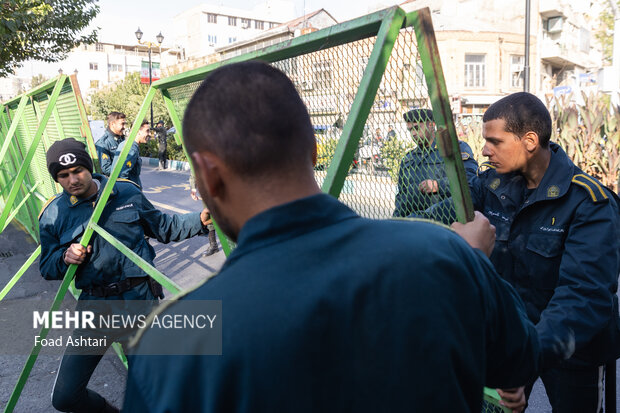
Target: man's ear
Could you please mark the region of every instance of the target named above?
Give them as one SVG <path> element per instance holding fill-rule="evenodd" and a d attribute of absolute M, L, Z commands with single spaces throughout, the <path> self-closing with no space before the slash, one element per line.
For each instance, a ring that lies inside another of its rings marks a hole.
<path fill-rule="evenodd" d="M 194 172 L 196 175 L 198 187 L 198 182 L 202 183 L 203 189 L 208 191 L 209 195 L 213 198 L 219 197 L 222 195 L 224 188 L 224 182 L 222 178 L 222 165 L 220 159 L 212 153 L 207 151 L 196 151 L 191 154 L 192 161 L 194 166 Z"/>
<path fill-rule="evenodd" d="M 522 138 L 522 141 L 525 147 L 528 152 L 534 152 L 539 145 L 539 138 L 537 133 L 532 131 L 528 131 Z"/>

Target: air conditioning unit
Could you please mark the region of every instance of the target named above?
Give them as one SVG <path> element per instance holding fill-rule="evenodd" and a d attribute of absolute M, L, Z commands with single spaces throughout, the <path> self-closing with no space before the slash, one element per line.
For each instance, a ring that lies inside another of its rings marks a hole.
<path fill-rule="evenodd" d="M 563 21 L 563 17 L 561 16 L 555 16 L 557 17 L 552 17 L 547 20 L 547 32 L 550 33 L 558 33 L 562 31 Z"/>

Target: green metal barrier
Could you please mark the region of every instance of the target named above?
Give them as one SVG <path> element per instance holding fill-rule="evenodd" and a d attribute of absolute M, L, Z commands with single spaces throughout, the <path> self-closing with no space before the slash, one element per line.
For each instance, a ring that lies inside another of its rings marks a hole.
<path fill-rule="evenodd" d="M 433 179 L 447 178 L 458 221 L 465 222 L 472 219 L 473 211 L 440 62 L 429 9 L 425 9 L 407 14 L 397 6 L 256 51 L 155 82 L 149 90 L 132 127 L 131 132 L 90 219 L 80 243 L 87 247 L 95 231 L 172 292 L 181 291 L 178 286 L 97 225 L 99 219 L 141 124 L 156 93 L 161 92 L 176 131 L 175 140 L 183 141 L 182 114 L 193 93 L 210 72 L 225 64 L 256 59 L 266 61 L 283 70 L 295 83 L 310 112 L 317 136 L 319 161 L 315 175 L 324 192 L 339 198 L 363 216 L 385 218 L 393 215 L 400 163 L 405 154 L 416 147 L 404 126 L 402 114 L 414 106 L 433 109 L 437 133 L 436 143 L 444 161 L 438 170 L 418 170 Z M 61 76 L 28 93 L 7 103 L 0 119 L 0 167 L 5 157 L 11 171 L 19 171 L 8 195 L 2 195 L 0 229 L 8 222 L 15 199 L 26 196 L 22 182 L 32 192 L 41 181 L 45 197 L 55 193 L 40 152 L 40 141 L 46 147 L 54 141 L 66 137 L 83 137 L 95 162 L 96 156 L 88 124 L 81 123 L 79 134 L 73 135 L 62 125 L 64 107 L 57 102 L 65 90 L 78 91 L 76 80 Z M 41 348 L 34 346 L 4 411 L 13 411 Z M 35 238 L 38 231 L 36 219 L 37 199 L 32 197 L 23 205 L 36 204 L 16 219 L 30 225 L 29 229 Z M 71 264 L 65 275 L 50 311 L 58 309 L 76 271 L 76 266 Z M 486 389 L 484 411 L 502 411 L 496 392 Z M 372 131 L 383 131 L 391 125 L 396 132 L 383 142 L 373 140 Z M 234 246 L 215 225 L 226 256 Z M 85 109 L 80 97 L 76 99 L 77 116 L 85 120 Z M 12 177 L 0 168 L 0 183 L 5 184 Z M 15 284 L 23 272 L 21 268 L 10 283 Z M 43 328 L 39 334 L 42 339 L 47 336 L 48 329 Z M 0 294 L 0 299 L 6 295 L 8 285 Z M 26 264 L 36 259 L 37 250 Z"/>

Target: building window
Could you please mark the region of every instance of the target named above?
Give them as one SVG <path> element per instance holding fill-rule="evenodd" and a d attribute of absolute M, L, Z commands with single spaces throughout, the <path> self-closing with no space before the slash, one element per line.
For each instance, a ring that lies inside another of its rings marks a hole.
<path fill-rule="evenodd" d="M 472 54 L 465 54 L 465 71 L 464 75 L 465 79 L 464 86 L 474 88 L 481 88 L 486 87 L 486 72 L 485 61 L 486 55 Z"/>
<path fill-rule="evenodd" d="M 86 50 L 84 51 L 88 50 L 88 45 L 87 44 L 83 44 L 83 50 Z"/>
<path fill-rule="evenodd" d="M 276 27 L 278 24 L 279 23 L 270 22 L 269 25 L 270 28 Z"/>
<path fill-rule="evenodd" d="M 98 63 L 94 62 L 90 62 L 89 65 L 89 69 L 92 70 L 96 70 L 94 71 L 98 70 Z"/>
<path fill-rule="evenodd" d="M 98 52 L 102 52 L 104 51 L 104 47 L 102 43 L 96 43 L 96 51 Z"/>
<path fill-rule="evenodd" d="M 217 36 L 215 35 L 208 35 L 208 38 L 209 46 L 215 46 L 213 45 L 217 44 Z"/>
<path fill-rule="evenodd" d="M 590 31 L 587 29 L 582 27 L 579 31 L 580 34 L 579 39 L 580 51 L 585 53 L 589 53 L 590 49 Z"/>
<path fill-rule="evenodd" d="M 331 89 L 332 85 L 332 65 L 330 61 L 325 61 L 313 64 L 312 81 L 314 89 Z"/>
<path fill-rule="evenodd" d="M 562 31 L 563 23 L 563 17 L 561 16 L 554 16 L 556 17 L 551 17 L 547 19 L 544 23 L 544 29 L 549 33 L 559 33 Z"/>
<path fill-rule="evenodd" d="M 241 18 L 241 24 L 242 28 L 246 29 L 250 27 L 251 23 L 250 19 Z"/>
<path fill-rule="evenodd" d="M 207 22 L 210 23 L 217 23 L 217 14 L 207 13 Z"/>
<path fill-rule="evenodd" d="M 91 80 L 90 83 L 90 88 L 93 89 L 97 89 L 99 86 L 99 80 Z"/>
<path fill-rule="evenodd" d="M 123 70 L 122 65 L 118 64 L 108 64 L 108 71 L 113 72 L 122 72 Z"/>
<path fill-rule="evenodd" d="M 231 26 L 236 26 L 237 24 L 237 18 L 235 17 L 230 17 L 229 15 L 228 20 L 228 25 Z"/>
<path fill-rule="evenodd" d="M 229 37 L 228 41 L 229 45 L 231 43 L 233 43 L 237 41 L 237 38 L 235 37 Z"/>
<path fill-rule="evenodd" d="M 511 88 L 523 88 L 524 82 L 524 56 L 516 55 L 511 55 L 510 73 L 511 81 Z"/>
<path fill-rule="evenodd" d="M 255 23 L 255 29 L 258 29 L 263 30 L 264 28 L 264 22 L 262 21 L 256 20 Z"/>

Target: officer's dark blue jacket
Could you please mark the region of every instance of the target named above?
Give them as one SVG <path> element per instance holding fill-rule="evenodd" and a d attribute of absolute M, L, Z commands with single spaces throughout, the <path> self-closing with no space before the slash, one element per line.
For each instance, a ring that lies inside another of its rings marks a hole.
<path fill-rule="evenodd" d="M 139 147 L 137 143 L 133 142 L 118 177 L 128 179 L 135 183 L 142 188 L 140 177 L 142 160 L 139 153 Z M 115 152 L 115 157 L 111 169 L 112 171 L 117 163 L 119 156 L 127 141 L 123 141 L 118 146 Z"/>
<path fill-rule="evenodd" d="M 109 176 L 112 170 L 112 165 L 117 148 L 120 143 L 124 141 L 124 136 L 114 134 L 108 127 L 104 134 L 95 144 L 102 172 L 104 175 Z"/>
<path fill-rule="evenodd" d="M 254 216 L 242 227 L 236 248 L 230 255 L 219 273 L 182 300 L 222 300 L 222 356 L 135 356 L 129 373 L 124 412 L 317 412 L 438 411 L 481 412 L 483 384 L 510 388 L 525 383 L 537 375 L 538 343 L 534 327 L 528 320 L 516 292 L 495 273 L 489 260 L 448 229 L 427 222 L 399 221 L 375 221 L 364 219 L 332 197 L 320 194 L 281 205 Z M 187 329 L 178 344 L 199 348 L 209 332 Z M 141 342 L 158 339 L 156 330 L 146 330 Z M 373 248 L 368 248 L 368 239 L 378 240 Z"/>
<path fill-rule="evenodd" d="M 498 174 L 491 168 L 470 182 L 475 209 L 482 211 L 496 228 L 496 242 L 491 260 L 500 274 L 515 287 L 526 305 L 529 318 L 537 325 L 544 357 L 544 367 L 552 366 L 561 360 L 572 357 L 571 362 L 602 364 L 620 356 L 620 320 L 618 313 L 617 287 L 620 264 L 620 238 L 618 205 L 613 195 L 596 180 L 575 166 L 558 144 L 550 143 L 551 155 L 550 164 L 538 188 L 527 197 L 523 196 L 527 184 L 520 174 Z"/>
<path fill-rule="evenodd" d="M 152 237 L 163 243 L 181 240 L 201 233 L 203 229 L 199 213 L 190 213 L 182 215 L 167 215 L 154 208 L 135 184 L 128 181 L 118 181 L 115 185 L 98 223 L 104 229 L 152 265 L 156 253 L 144 236 Z M 62 256 L 64 252 L 71 244 L 79 241 L 93 212 L 95 204 L 108 179 L 102 176 L 94 173 L 93 178 L 99 180 L 101 184 L 99 192 L 89 199 L 81 199 L 64 192 L 51 199 L 44 208 L 39 219 L 41 245 L 40 272 L 45 279 L 62 279 L 68 267 Z M 95 233 L 90 242 L 93 250 L 86 262 L 80 265 L 76 273 L 76 287 L 81 289 L 107 285 L 129 277 L 142 277 L 148 275 L 110 244 Z"/>
<path fill-rule="evenodd" d="M 435 204 L 440 202 L 450 196 L 449 182 L 445 170 L 445 164 L 434 141 L 432 147 L 427 148 L 419 146 L 407 153 L 401 162 L 398 176 L 397 193 L 395 199 L 395 210 L 392 216 L 399 217 L 407 217 L 411 215 L 423 215 L 423 211 Z M 461 155 L 468 179 L 476 175 L 478 165 L 468 144 L 459 140 Z M 428 179 L 436 180 L 438 184 L 438 192 L 434 194 L 424 194 L 419 189 L 420 182 Z"/>

